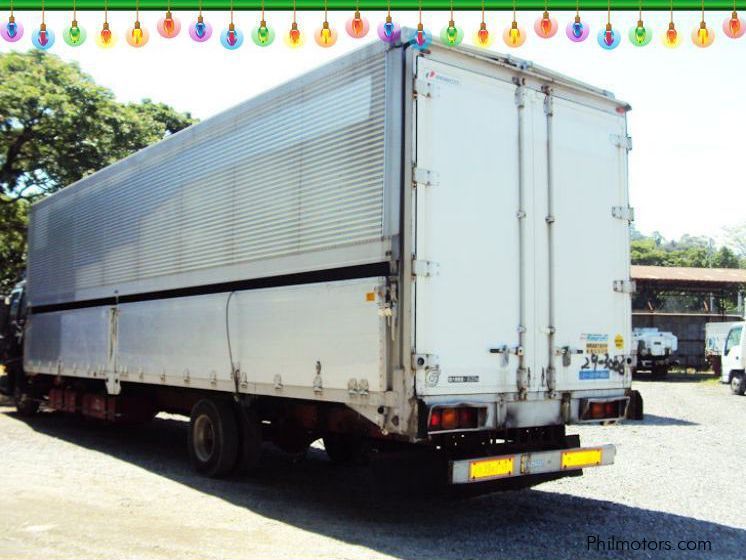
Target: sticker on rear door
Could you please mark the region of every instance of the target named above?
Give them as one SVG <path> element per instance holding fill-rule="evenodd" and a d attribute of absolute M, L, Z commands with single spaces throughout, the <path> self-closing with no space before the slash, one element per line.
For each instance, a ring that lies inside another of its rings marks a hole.
<path fill-rule="evenodd" d="M 601 370 L 581 370 L 579 373 L 579 380 L 589 380 L 610 379 L 610 371 L 607 369 L 603 369 Z"/>
<path fill-rule="evenodd" d="M 608 334 L 581 334 L 581 343 L 585 348 L 585 354 L 609 354 L 609 339 Z"/>

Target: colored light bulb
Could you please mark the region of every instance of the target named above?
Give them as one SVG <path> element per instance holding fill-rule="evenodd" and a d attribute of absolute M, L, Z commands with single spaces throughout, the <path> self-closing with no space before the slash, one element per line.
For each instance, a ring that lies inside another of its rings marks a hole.
<path fill-rule="evenodd" d="M 211 37 L 213 30 L 211 25 L 205 21 L 202 15 L 199 15 L 196 21 L 189 27 L 189 34 L 192 40 L 199 42 L 205 42 Z"/>
<path fill-rule="evenodd" d="M 304 38 L 302 33 L 299 28 L 297 22 L 294 21 L 291 26 L 291 28 L 285 36 L 285 41 L 286 45 L 292 48 L 298 48 L 302 46 L 304 42 Z"/>
<path fill-rule="evenodd" d="M 524 44 L 526 37 L 525 31 L 520 27 L 518 25 L 517 21 L 513 20 L 510 27 L 506 28 L 503 34 L 503 39 L 506 45 L 512 48 L 517 48 Z"/>
<path fill-rule="evenodd" d="M 614 50 L 620 43 L 622 35 L 612 28 L 612 24 L 607 23 L 604 29 L 600 30 L 598 36 L 598 42 L 600 46 L 606 50 Z"/>
<path fill-rule="evenodd" d="M 157 26 L 158 33 L 163 37 L 167 39 L 176 37 L 180 32 L 181 28 L 181 24 L 178 19 L 173 17 L 171 11 L 168 9 L 164 18 L 162 18 L 158 21 Z"/>
<path fill-rule="evenodd" d="M 136 20 L 134 26 L 128 29 L 126 36 L 126 40 L 129 45 L 135 48 L 140 48 L 147 44 L 149 38 L 149 34 L 147 30 L 141 27 L 139 20 Z"/>
<path fill-rule="evenodd" d="M 589 26 L 583 23 L 577 14 L 573 22 L 569 23 L 566 29 L 566 34 L 569 39 L 574 42 L 581 42 L 587 39 L 590 30 Z"/>
<path fill-rule="evenodd" d="M 348 34 L 349 35 L 354 38 L 361 38 L 368 34 L 369 28 L 369 23 L 367 19 L 361 16 L 359 10 L 356 10 L 352 18 L 348 20 L 345 27 Z"/>
<path fill-rule="evenodd" d="M 663 44 L 668 48 L 675 48 L 679 46 L 680 42 L 680 37 L 676 29 L 673 21 L 670 22 L 667 30 L 663 38 Z"/>
<path fill-rule="evenodd" d="M 7 23 L 0 26 L 0 35 L 6 42 L 15 42 L 21 39 L 23 35 L 23 26 L 15 20 L 15 16 L 10 16 Z"/>
<path fill-rule="evenodd" d="M 243 33 L 236 27 L 234 23 L 230 23 L 228 27 L 221 33 L 220 39 L 222 46 L 229 50 L 235 50 L 242 46 L 244 39 Z"/>
<path fill-rule="evenodd" d="M 463 40 L 464 34 L 462 29 L 458 28 L 453 20 L 450 20 L 448 25 L 441 30 L 440 37 L 441 41 L 444 45 L 453 47 L 459 45 Z"/>
<path fill-rule="evenodd" d="M 544 11 L 542 16 L 536 20 L 534 27 L 535 31 L 540 38 L 550 38 L 554 36 L 558 29 L 558 25 L 557 20 L 549 15 L 548 11 Z"/>
<path fill-rule="evenodd" d="M 63 33 L 63 39 L 68 46 L 76 47 L 81 45 L 85 42 L 87 35 L 84 29 L 79 26 L 77 21 L 73 19 L 71 26 L 65 29 Z"/>
<path fill-rule="evenodd" d="M 701 21 L 700 25 L 692 31 L 692 40 L 695 46 L 702 48 L 709 47 L 714 42 L 715 34 L 713 30 L 707 27 L 705 21 Z"/>
<path fill-rule="evenodd" d="M 723 26 L 724 33 L 729 37 L 734 39 L 739 38 L 746 33 L 746 26 L 734 10 L 729 18 L 724 21 Z"/>
<path fill-rule="evenodd" d="M 322 27 L 318 29 L 314 36 L 315 41 L 320 47 L 327 48 L 333 46 L 337 40 L 337 32 L 330 27 L 328 21 L 325 20 L 322 25 Z"/>
<path fill-rule="evenodd" d="M 55 36 L 53 32 L 47 28 L 45 23 L 42 23 L 39 28 L 32 33 L 32 44 L 38 49 L 43 50 L 47 50 L 52 47 L 55 41 Z"/>
<path fill-rule="evenodd" d="M 418 23 L 417 27 L 412 34 L 409 40 L 410 45 L 415 48 L 419 50 L 423 50 L 427 49 L 430 45 L 432 41 L 432 37 L 429 31 L 425 29 L 422 23 Z"/>
<path fill-rule="evenodd" d="M 478 30 L 475 35 L 474 40 L 475 45 L 483 48 L 487 48 L 491 46 L 493 42 L 493 36 L 490 34 L 485 22 L 482 21 Z"/>
<path fill-rule="evenodd" d="M 255 44 L 262 47 L 268 46 L 274 41 L 275 37 L 274 30 L 267 26 L 266 20 L 261 20 L 258 26 L 255 27 L 252 31 L 252 39 Z"/>
<path fill-rule="evenodd" d="M 630 42 L 635 46 L 640 47 L 648 45 L 652 39 L 652 32 L 645 27 L 642 20 L 638 20 L 637 25 L 631 28 L 629 34 Z"/>
<path fill-rule="evenodd" d="M 399 25 L 393 22 L 391 16 L 387 16 L 385 21 L 380 24 L 377 29 L 379 38 L 386 43 L 392 44 L 397 42 L 400 40 L 401 30 Z"/>
<path fill-rule="evenodd" d="M 110 48 L 114 46 L 116 42 L 116 36 L 112 32 L 109 27 L 109 23 L 105 21 L 101 30 L 96 37 L 96 43 L 99 47 L 104 48 Z"/>

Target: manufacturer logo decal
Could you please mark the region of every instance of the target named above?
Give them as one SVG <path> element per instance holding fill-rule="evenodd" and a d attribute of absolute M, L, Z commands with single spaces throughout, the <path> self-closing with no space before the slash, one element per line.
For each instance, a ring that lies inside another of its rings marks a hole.
<path fill-rule="evenodd" d="M 471 376 L 448 376 L 448 383 L 479 383 L 479 375 L 473 375 Z"/>

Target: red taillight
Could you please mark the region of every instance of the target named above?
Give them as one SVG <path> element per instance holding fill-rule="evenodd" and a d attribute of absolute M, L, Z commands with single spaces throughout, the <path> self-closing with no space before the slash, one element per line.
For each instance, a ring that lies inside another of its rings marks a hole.
<path fill-rule="evenodd" d="M 442 429 L 449 430 L 457 428 L 459 419 L 458 409 L 452 408 L 446 408 L 442 410 Z"/>
<path fill-rule="evenodd" d="M 463 407 L 458 409 L 459 413 L 459 427 L 464 428 L 476 428 L 478 424 L 478 420 L 477 409 L 470 407 Z"/>
<path fill-rule="evenodd" d="M 464 429 L 475 429 L 479 427 L 479 408 L 473 407 L 454 407 L 440 408 L 431 408 L 429 423 L 429 430 L 434 431 Z"/>
<path fill-rule="evenodd" d="M 616 403 L 614 402 L 607 402 L 609 403 L 605 403 L 604 410 L 604 416 L 608 418 L 615 417 L 617 416 Z"/>
<path fill-rule="evenodd" d="M 430 416 L 429 427 L 432 430 L 436 430 L 440 429 L 441 425 L 441 419 L 442 421 L 441 413 L 440 409 L 433 409 Z"/>
<path fill-rule="evenodd" d="M 625 401 L 615 400 L 616 401 L 596 402 L 588 403 L 584 409 L 581 405 L 581 410 L 584 410 L 582 417 L 585 420 L 593 420 L 618 419 L 620 415 L 620 410 L 623 410 L 622 403 Z"/>

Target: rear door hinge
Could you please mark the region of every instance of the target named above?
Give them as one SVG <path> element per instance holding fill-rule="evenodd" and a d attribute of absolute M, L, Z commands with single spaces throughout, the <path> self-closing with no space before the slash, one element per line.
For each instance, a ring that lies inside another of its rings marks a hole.
<path fill-rule="evenodd" d="M 614 291 L 619 293 L 634 294 L 636 291 L 636 282 L 629 280 L 615 280 L 613 283 L 613 287 Z"/>
<path fill-rule="evenodd" d="M 439 264 L 435 262 L 431 261 L 421 260 L 414 259 L 412 265 L 412 272 L 414 276 L 429 277 L 435 276 L 439 274 Z"/>
<path fill-rule="evenodd" d="M 421 97 L 432 98 L 436 97 L 436 90 L 435 85 L 432 81 L 422 78 L 416 78 L 414 81 L 414 89 L 413 93 L 415 97 Z"/>
<path fill-rule="evenodd" d="M 623 148 L 627 151 L 632 151 L 632 138 L 626 135 L 622 135 L 610 134 L 610 141 L 614 146 Z"/>
<path fill-rule="evenodd" d="M 438 174 L 431 170 L 415 166 L 413 169 L 413 180 L 415 187 L 420 186 L 424 186 L 428 187 L 438 185 Z"/>
<path fill-rule="evenodd" d="M 635 212 L 633 207 L 614 206 L 612 209 L 612 217 L 631 223 L 635 221 Z"/>

